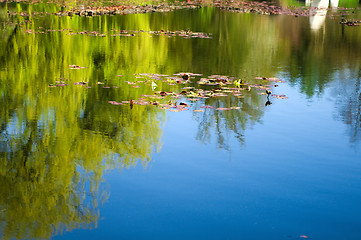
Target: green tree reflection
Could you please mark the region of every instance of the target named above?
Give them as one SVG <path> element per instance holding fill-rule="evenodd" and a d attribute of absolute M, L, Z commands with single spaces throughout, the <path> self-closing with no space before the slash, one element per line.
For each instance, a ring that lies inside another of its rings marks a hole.
<path fill-rule="evenodd" d="M 101 63 L 107 59 L 97 57 L 98 40 L 91 43 L 89 38 L 85 38 L 80 43 L 64 34 L 42 35 L 30 35 L 22 31 L 14 32 L 2 40 L 0 57 L 3 64 L 0 69 L 0 113 L 0 153 L 0 176 L 1 180 L 0 193 L 0 211 L 1 220 L 0 229 L 3 239 L 12 239 L 49 238 L 58 232 L 75 228 L 96 226 L 99 215 L 97 208 L 106 198 L 107 192 L 98 190 L 105 170 L 110 169 L 135 166 L 139 160 L 146 166 L 155 147 L 160 145 L 162 116 L 156 108 L 138 107 L 114 106 L 106 103 L 110 100 L 122 100 L 136 97 L 134 92 L 126 92 L 123 81 L 106 79 L 110 75 L 114 76 L 122 68 L 110 68 Z M 47 85 L 65 77 L 69 86 L 51 88 Z M 120 86 L 120 89 L 105 89 L 95 83 L 104 80 L 109 84 Z M 72 70 L 67 66 L 75 63 L 90 68 L 82 70 Z M 87 81 L 92 88 L 74 85 L 75 81 Z M 30 28 L 38 27 L 36 20 L 26 26 Z M 68 18 L 63 23 L 69 28 Z"/>

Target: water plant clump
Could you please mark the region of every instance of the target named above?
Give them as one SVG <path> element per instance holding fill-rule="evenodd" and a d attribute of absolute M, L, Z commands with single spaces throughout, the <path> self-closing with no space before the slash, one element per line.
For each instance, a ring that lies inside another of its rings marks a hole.
<path fill-rule="evenodd" d="M 164 110 L 168 110 L 172 112 L 177 112 L 186 111 L 191 109 L 195 112 L 202 112 L 206 109 L 213 109 L 218 111 L 239 110 L 240 105 L 227 105 L 214 107 L 206 104 L 206 100 L 212 98 L 219 102 L 223 101 L 220 99 L 229 97 L 239 99 L 243 99 L 246 95 L 254 92 L 258 95 L 266 95 L 267 99 L 266 106 L 270 105 L 270 97 L 277 99 L 287 99 L 286 95 L 282 94 L 273 94 L 270 90 L 276 86 L 276 83 L 282 83 L 286 81 L 273 77 L 255 77 L 246 81 L 239 78 L 222 75 L 213 74 L 203 78 L 203 74 L 186 72 L 180 72 L 172 75 L 148 73 L 139 73 L 128 79 L 123 81 L 128 88 L 129 93 L 138 89 L 144 89 L 150 94 L 143 94 L 139 97 L 133 97 L 124 100 L 110 99 L 106 103 L 118 106 L 130 106 L 131 110 L 135 105 L 144 106 L 152 106 Z M 61 78 L 53 83 L 49 84 L 49 88 L 70 86 L 70 79 Z M 97 86 L 104 89 L 122 88 L 124 91 L 124 86 L 110 85 L 103 82 L 97 82 L 93 87 Z M 72 84 L 87 88 L 92 88 L 90 82 L 81 81 Z M 79 69 L 84 68 L 74 64 L 69 66 L 73 69 Z M 122 75 L 116 75 L 116 77 L 122 77 Z"/>
<path fill-rule="evenodd" d="M 211 6 L 230 12 L 243 13 L 252 13 L 266 15 L 287 15 L 297 17 L 312 17 L 318 15 L 318 12 L 327 12 L 328 9 L 323 7 L 305 6 L 301 7 L 291 6 L 286 7 L 273 2 L 246 1 L 240 0 L 222 1 L 218 0 L 212 1 L 195 0 L 183 1 L 125 1 L 120 0 L 116 1 L 111 1 L 87 2 L 79 1 L 75 6 L 66 2 L 47 2 L 47 4 L 53 4 L 57 5 L 59 10 L 55 12 L 30 11 L 7 11 L 9 15 L 18 15 L 25 17 L 40 15 L 54 14 L 58 16 L 74 16 L 74 15 L 90 17 L 104 15 L 117 15 L 140 14 L 158 12 L 162 13 L 184 9 L 194 9 Z M 326 16 L 332 19 L 341 18 L 340 23 L 346 26 L 359 26 L 361 19 L 346 19 L 345 16 L 353 14 L 354 8 L 332 7 L 333 11 Z M 19 1 L 35 5 L 42 1 L 25 0 Z"/>
<path fill-rule="evenodd" d="M 194 32 L 189 29 L 172 31 L 173 30 L 163 30 L 163 29 L 155 31 L 135 30 L 120 30 L 112 29 L 108 32 L 90 31 L 75 31 L 72 29 L 45 29 L 42 27 L 38 27 L 38 30 L 29 29 L 25 30 L 25 33 L 30 34 L 47 34 L 55 32 L 65 32 L 66 35 L 81 35 L 93 37 L 135 37 L 142 36 L 146 34 L 151 37 L 165 37 L 170 38 L 179 37 L 189 39 L 199 38 L 202 39 L 212 39 L 212 33 Z M 73 69 L 82 68 L 76 65 L 70 65 Z"/>
<path fill-rule="evenodd" d="M 211 75 L 207 77 L 202 77 L 202 74 L 188 73 L 181 72 L 172 76 L 161 74 L 155 74 L 145 73 L 135 74 L 135 78 L 138 81 L 124 81 L 129 85 L 140 84 L 136 87 L 141 88 L 139 85 L 146 87 L 155 83 L 158 82 L 157 86 L 162 83 L 171 86 L 177 85 L 179 86 L 191 84 L 194 86 L 187 86 L 178 88 L 178 91 L 165 91 L 163 90 L 153 91 L 153 94 L 143 95 L 139 98 L 133 101 L 133 105 L 149 105 L 156 106 L 160 109 L 167 109 L 174 112 L 186 111 L 193 107 L 193 112 L 202 112 L 206 109 L 214 109 L 218 111 L 239 110 L 240 106 L 231 106 L 214 108 L 213 106 L 205 105 L 204 102 L 206 99 L 213 98 L 218 99 L 224 97 L 233 97 L 243 99 L 246 92 L 256 91 L 260 95 L 267 95 L 267 101 L 269 101 L 270 95 L 276 99 L 287 99 L 286 95 L 282 94 L 271 94 L 270 88 L 275 86 L 269 83 L 283 83 L 284 81 L 278 78 L 256 77 L 248 82 L 238 78 L 221 75 Z M 130 101 L 125 101 L 119 102 L 111 100 L 108 103 L 115 105 L 125 105 L 130 104 Z M 195 109 L 192 104 L 199 101 L 203 102 Z M 203 88 L 202 86 L 211 86 L 207 88 Z M 144 80 L 139 80 L 140 78 L 144 78 Z M 260 79 L 261 81 L 253 82 Z"/>

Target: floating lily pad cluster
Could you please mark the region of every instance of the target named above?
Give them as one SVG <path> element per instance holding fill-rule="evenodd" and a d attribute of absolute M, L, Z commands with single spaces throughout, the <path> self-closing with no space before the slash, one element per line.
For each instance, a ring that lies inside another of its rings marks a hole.
<path fill-rule="evenodd" d="M 102 33 L 97 31 L 83 31 L 75 32 L 71 29 L 47 29 L 45 30 L 41 27 L 39 27 L 39 31 L 35 31 L 31 29 L 24 31 L 29 34 L 47 34 L 50 32 L 67 32 L 66 35 L 83 35 L 95 37 L 104 37 L 108 36 L 115 37 L 134 37 L 140 34 L 148 34 L 152 37 L 153 36 L 164 36 L 170 38 L 174 37 L 193 38 L 199 38 L 208 39 L 212 38 L 210 33 L 197 32 L 193 32 L 189 29 L 185 30 L 172 31 L 168 30 L 148 31 L 142 30 L 138 31 L 134 30 L 117 30 L 113 29 L 109 32 Z"/>
<path fill-rule="evenodd" d="M 142 32 L 147 32 L 152 35 L 160 36 L 173 37 L 180 36 L 178 37 L 189 38 L 212 38 L 210 33 L 197 32 L 193 32 L 188 29 L 187 30 L 175 31 L 164 30 L 154 31 L 144 31 Z"/>
<path fill-rule="evenodd" d="M 75 6 L 72 4 L 70 6 L 62 1 L 49 1 L 48 4 L 52 3 L 56 5 L 60 5 L 62 8 L 62 10 L 58 12 L 38 12 L 34 11 L 12 12 L 8 12 L 9 15 L 20 15 L 24 17 L 35 16 L 40 16 L 52 14 L 59 16 L 71 16 L 75 15 L 91 17 L 95 16 L 106 15 L 119 15 L 138 14 L 142 14 L 152 12 L 168 12 L 181 9 L 192 9 L 201 8 L 202 6 L 199 1 L 192 1 L 182 2 L 176 1 L 169 3 L 150 4 L 142 5 L 132 4 L 127 1 L 117 3 L 113 3 L 112 6 L 94 6 L 97 5 L 97 1 L 87 2 L 91 6 L 84 6 L 83 4 L 79 4 L 79 6 Z M 31 0 L 33 1 L 16 0 L 16 2 L 28 2 L 31 4 L 36 5 L 37 1 Z"/>
<path fill-rule="evenodd" d="M 306 17 L 315 16 L 317 10 L 322 8 L 310 7 L 298 7 L 292 6 L 286 7 L 273 2 L 259 1 L 244 1 L 240 0 L 218 1 L 213 1 L 211 2 L 199 0 L 188 1 L 186 2 L 181 2 L 177 1 L 165 3 L 141 5 L 134 4 L 121 2 L 115 3 L 111 6 L 97 6 L 96 2 L 89 6 L 85 6 L 81 4 L 77 7 L 68 7 L 61 3 L 62 11 L 54 13 L 44 12 L 26 11 L 20 12 L 8 10 L 7 15 L 19 15 L 23 17 L 54 14 L 60 16 L 71 16 L 76 15 L 89 17 L 103 15 L 116 15 L 139 14 L 153 12 L 167 12 L 182 9 L 193 9 L 200 8 L 211 5 L 226 11 L 241 13 L 253 13 L 267 15 L 288 15 L 297 17 L 302 16 Z M 326 16 L 332 19 L 335 19 L 340 16 L 343 18 L 347 15 L 353 14 L 354 8 L 348 8 L 336 7 Z M 361 21 L 358 19 L 342 19 L 340 23 L 346 26 L 358 26 Z M 37 2 L 32 1 L 33 4 Z M 100 36 L 96 34 L 95 36 Z"/>
<path fill-rule="evenodd" d="M 351 19 L 342 18 L 340 22 L 338 23 L 348 26 L 359 26 L 361 22 L 361 20 Z"/>
<path fill-rule="evenodd" d="M 239 98 L 244 98 L 244 91 L 250 92 L 253 89 L 259 93 L 267 96 L 269 104 L 269 96 L 280 99 L 287 99 L 286 95 L 281 95 L 271 94 L 270 88 L 279 86 L 275 83 L 280 83 L 285 82 L 277 78 L 255 77 L 255 79 L 261 80 L 261 83 L 256 84 L 247 82 L 241 79 L 220 75 L 212 75 L 202 79 L 202 74 L 188 73 L 177 73 L 172 76 L 160 74 L 139 73 L 134 75 L 135 81 L 124 81 L 133 88 L 141 88 L 141 85 L 151 87 L 153 91 L 160 82 L 170 85 L 183 85 L 192 84 L 196 82 L 200 88 L 197 88 L 193 86 L 183 86 L 178 92 L 168 91 L 154 91 L 152 95 L 143 95 L 138 99 L 123 101 L 118 102 L 118 101 L 111 100 L 107 103 L 114 105 L 130 105 L 131 109 L 135 105 L 152 105 L 156 106 L 160 109 L 169 109 L 170 111 L 177 112 L 188 110 L 192 106 L 192 102 L 196 102 L 203 99 L 214 98 L 218 98 L 232 96 Z M 214 109 L 219 111 L 230 110 L 236 110 L 241 108 L 238 106 L 231 106 L 227 107 L 220 107 Z M 202 105 L 201 104 L 200 109 L 194 109 L 193 112 L 202 112 L 206 109 L 214 108 L 214 106 Z M 216 86 L 209 89 L 204 89 L 200 87 L 203 85 Z"/>
<path fill-rule="evenodd" d="M 280 5 L 274 4 L 274 2 L 268 2 L 264 1 L 260 2 L 256 1 L 234 1 L 221 1 L 214 4 L 221 9 L 228 11 L 234 12 L 247 13 L 254 13 L 266 15 L 284 15 L 299 16 L 303 16 L 310 17 L 313 13 L 309 10 L 316 9 L 321 9 L 314 7 L 296 7 L 294 6 L 284 7 Z M 353 8 L 345 8 L 339 7 L 334 9 L 341 11 L 341 15 L 345 15 L 352 14 L 348 11 L 353 11 Z M 334 13 L 335 15 L 338 13 Z"/>
<path fill-rule="evenodd" d="M 56 80 L 54 84 L 49 84 L 48 87 L 62 87 L 70 85 L 64 81 L 69 80 L 64 78 L 59 78 L 59 79 L 57 82 Z"/>
<path fill-rule="evenodd" d="M 277 87 L 279 83 L 285 82 L 278 78 L 256 77 L 250 81 L 246 81 L 242 79 L 234 77 L 230 77 L 223 75 L 212 75 L 205 77 L 201 74 L 182 72 L 171 75 L 147 73 L 133 74 L 134 79 L 123 81 L 130 87 L 135 89 L 144 88 L 148 88 L 148 91 L 152 93 L 147 95 L 143 94 L 139 99 L 130 99 L 123 101 L 117 101 L 111 98 L 108 103 L 114 105 L 129 105 L 131 109 L 136 105 L 149 105 L 156 106 L 160 109 L 168 109 L 173 112 L 177 112 L 189 110 L 192 105 L 192 103 L 211 98 L 219 98 L 232 96 L 238 98 L 245 98 L 245 92 L 255 91 L 260 95 L 267 95 L 266 107 L 271 104 L 269 97 L 271 96 L 276 99 L 287 99 L 286 95 L 278 94 L 272 94 L 271 88 Z M 62 87 L 69 86 L 70 79 L 60 78 L 53 84 L 49 84 L 49 87 Z M 168 91 L 158 90 L 158 85 L 167 85 L 171 86 L 178 85 L 177 91 Z M 219 107 L 214 109 L 220 111 L 241 109 L 239 106 L 229 106 L 225 107 Z M 206 109 L 214 108 L 213 106 L 205 105 L 200 105 L 198 109 L 193 109 L 194 112 L 202 112 Z M 87 88 L 92 88 L 87 81 L 73 82 L 73 84 Z M 119 86 L 108 86 L 101 82 L 97 82 L 96 85 L 102 85 L 103 89 L 112 88 L 119 88 Z M 82 67 L 73 63 L 68 69 L 85 69 L 88 67 Z M 124 77 L 121 75 L 116 75 L 116 77 Z"/>
<path fill-rule="evenodd" d="M 69 16 L 76 15 L 85 16 L 92 17 L 90 16 L 109 15 L 119 15 L 136 14 L 140 14 L 152 12 L 167 12 L 182 9 L 191 9 L 200 8 L 201 4 L 197 3 L 197 1 L 193 1 L 181 2 L 176 1 L 172 3 L 162 3 L 155 5 L 149 5 L 151 4 L 143 5 L 132 5 L 128 4 L 126 5 L 95 7 L 88 7 L 85 9 L 70 9 L 66 11 L 62 11 L 55 14 L 61 16 Z"/>
<path fill-rule="evenodd" d="M 253 1 L 242 1 L 233 0 L 229 1 L 219 1 L 215 3 L 215 6 L 223 10 L 231 12 L 244 13 L 255 13 L 265 15 L 286 15 L 298 17 L 306 17 L 315 16 L 317 11 L 324 8 L 310 7 L 293 7 L 295 6 L 286 7 L 269 2 L 261 1 L 263 2 Z M 337 17 L 342 16 L 341 24 L 348 26 L 358 26 L 361 20 L 351 19 L 348 20 L 344 18 L 344 16 L 353 14 L 354 8 L 349 8 L 337 7 L 332 9 L 334 10 L 325 16 L 333 19 L 337 19 Z M 327 8 L 323 10 L 328 10 Z"/>

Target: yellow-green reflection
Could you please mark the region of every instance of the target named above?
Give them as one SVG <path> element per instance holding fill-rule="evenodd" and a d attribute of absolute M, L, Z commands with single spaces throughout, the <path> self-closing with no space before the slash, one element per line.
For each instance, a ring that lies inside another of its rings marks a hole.
<path fill-rule="evenodd" d="M 135 166 L 139 159 L 145 167 L 155 147 L 160 146 L 162 114 L 158 114 L 156 108 L 142 107 L 129 108 L 107 104 L 109 99 L 120 100 L 129 98 L 129 92 L 124 88 L 124 83 L 118 79 L 109 80 L 108 84 L 120 86 L 120 89 L 104 89 L 95 83 L 104 79 L 106 74 L 114 77 L 121 70 L 116 62 L 112 65 L 104 65 L 101 57 L 100 42 L 89 38 L 78 39 L 61 34 L 43 35 L 31 35 L 14 28 L 7 38 L 3 39 L 4 43 L 1 48 L 1 57 L 3 65 L 0 70 L 1 100 L 1 122 L 0 200 L 2 225 L 1 230 L 3 239 L 11 239 L 50 238 L 55 232 L 81 227 L 90 227 L 96 225 L 99 215 L 97 208 L 107 194 L 98 190 L 105 169 Z M 53 83 L 63 77 L 67 78 L 68 87 L 48 88 L 49 83 Z M 65 18 L 59 25 L 68 28 L 79 23 Z M 69 69 L 68 65 L 75 63 L 90 68 L 79 70 Z M 89 81 L 90 89 L 72 84 L 77 81 Z M 123 42 L 113 48 L 123 49 L 128 42 Z M 29 28 L 39 26 L 34 23 L 27 23 Z M 50 24 L 58 19 L 43 20 Z M 115 49 L 109 48 L 104 51 L 110 53 Z M 154 71 L 155 67 L 148 70 Z"/>

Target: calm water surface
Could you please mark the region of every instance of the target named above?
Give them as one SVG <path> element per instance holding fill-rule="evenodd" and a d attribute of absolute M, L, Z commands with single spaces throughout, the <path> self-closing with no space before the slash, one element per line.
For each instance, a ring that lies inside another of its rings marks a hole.
<path fill-rule="evenodd" d="M 225 12 L 215 8 L 138 15 L 87 17 L 57 17 L 53 15 L 9 16 L 5 11 L 34 12 L 43 6 L 1 4 L 0 65 L 0 221 L 0 238 L 5 239 L 301 239 L 332 239 L 361 240 L 361 148 L 361 32 L 359 27 L 349 27 L 339 24 L 341 15 L 360 20 L 361 14 L 357 9 L 350 17 L 347 10 L 331 11 L 313 17 L 269 16 Z M 221 86 L 201 85 L 196 82 L 214 74 L 233 77 L 224 96 L 207 98 L 191 101 L 189 97 L 156 99 L 143 96 L 160 96 L 160 91 L 180 93 L 184 87 L 212 90 Z M 150 74 L 174 75 L 181 72 L 203 74 L 190 79 L 192 83 L 180 84 L 166 76 L 155 76 Z M 176 112 L 160 108 L 160 104 L 165 104 L 187 102 L 189 110 Z M 212 38 L 187 38 L 186 30 L 201 33 Z M 158 102 L 158 106 L 136 104 L 140 98 Z M 120 102 L 134 100 L 134 106 L 109 104 L 109 100 Z M 165 36 L 162 31 L 183 31 L 183 36 Z M 265 81 L 254 77 L 280 78 L 282 82 Z M 237 79 L 245 80 L 244 87 L 232 83 Z M 262 86 L 268 87 L 272 94 L 268 99 Z M 215 108 L 232 108 L 224 111 Z M 152 82 L 158 85 L 152 90 Z M 214 108 L 200 108 L 206 105 Z M 285 95 L 286 99 L 276 97 Z"/>

